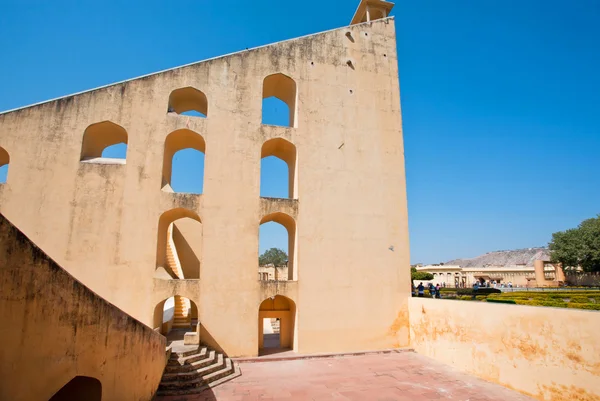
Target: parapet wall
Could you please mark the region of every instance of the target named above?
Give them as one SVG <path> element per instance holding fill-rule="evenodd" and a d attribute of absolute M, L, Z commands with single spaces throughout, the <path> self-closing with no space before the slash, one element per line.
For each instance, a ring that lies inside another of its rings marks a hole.
<path fill-rule="evenodd" d="M 416 298 L 410 298 L 409 303 L 410 329 L 412 346 L 417 352 L 489 381 L 509 387 L 540 400 L 565 401 L 569 400 L 600 401 L 600 345 L 598 341 L 600 329 L 600 313 L 591 311 L 566 310 L 555 308 L 497 304 Z"/>
<path fill-rule="evenodd" d="M 0 400 L 48 400 L 64 385 L 77 376 L 95 377 L 101 384 L 102 400 L 151 400 L 160 380 L 165 364 L 165 338 L 101 298 L 71 276 L 31 242 L 31 241 L 0 214 L 0 344 Z"/>

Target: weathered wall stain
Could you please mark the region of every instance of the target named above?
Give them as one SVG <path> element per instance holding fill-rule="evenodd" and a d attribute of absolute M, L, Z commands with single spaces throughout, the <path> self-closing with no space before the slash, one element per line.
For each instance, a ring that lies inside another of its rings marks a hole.
<path fill-rule="evenodd" d="M 477 302 L 465 302 L 411 298 L 409 302 L 409 311 L 411 335 L 411 344 L 417 352 L 454 366 L 464 371 L 546 401 L 563 401 L 567 400 L 596 401 L 600 398 L 600 345 L 597 340 L 600 327 L 600 313 L 595 312 L 515 305 L 495 305 Z"/>
<path fill-rule="evenodd" d="M 553 385 L 549 386 L 541 386 L 541 390 L 538 395 L 539 399 L 550 401 L 600 401 L 600 395 L 593 394 L 580 387 L 575 386 L 557 385 Z"/>

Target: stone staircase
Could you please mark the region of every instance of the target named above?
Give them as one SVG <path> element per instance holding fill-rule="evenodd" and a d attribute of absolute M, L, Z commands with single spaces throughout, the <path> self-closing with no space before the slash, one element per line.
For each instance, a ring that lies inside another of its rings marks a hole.
<path fill-rule="evenodd" d="M 173 328 L 189 328 L 191 325 L 191 320 L 190 309 L 191 305 L 189 299 L 178 296 L 174 296 L 174 309 Z"/>
<path fill-rule="evenodd" d="M 157 393 L 158 396 L 167 395 L 181 395 L 199 393 L 207 389 L 218 385 L 235 378 L 241 375 L 239 368 L 232 360 L 221 353 L 203 346 L 195 350 L 179 352 L 172 352 L 164 371 Z"/>
<path fill-rule="evenodd" d="M 173 223 L 171 223 L 167 230 L 166 262 L 167 267 L 173 274 L 177 279 L 184 279 L 183 271 L 180 262 L 175 245 L 173 239 Z"/>

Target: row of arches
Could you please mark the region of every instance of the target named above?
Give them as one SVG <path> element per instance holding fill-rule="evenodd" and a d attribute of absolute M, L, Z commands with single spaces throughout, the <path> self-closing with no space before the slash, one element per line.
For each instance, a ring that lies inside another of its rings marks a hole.
<path fill-rule="evenodd" d="M 258 351 L 259 355 L 289 350 L 294 348 L 294 342 L 296 322 L 296 303 L 286 296 L 276 295 L 263 300 L 258 307 Z M 198 306 L 193 300 L 177 295 L 157 302 L 153 314 L 153 328 L 170 339 L 177 340 L 186 332 L 197 331 L 199 323 Z"/>
<path fill-rule="evenodd" d="M 297 86 L 295 81 L 288 76 L 281 73 L 278 73 L 267 76 L 263 81 L 262 103 L 262 124 L 296 127 L 296 122 Z M 168 113 L 174 113 L 189 116 L 206 118 L 208 115 L 208 100 L 205 93 L 193 87 L 184 87 L 173 91 L 169 96 Z"/>
<path fill-rule="evenodd" d="M 199 279 L 202 250 L 202 240 L 203 232 L 202 221 L 196 212 L 183 208 L 177 208 L 164 212 L 159 218 L 156 257 L 156 277 L 168 279 Z M 280 238 L 275 239 L 280 242 L 286 241 L 285 247 L 288 254 L 287 270 L 288 274 L 287 278 L 281 278 L 287 280 L 297 280 L 297 270 L 295 260 L 296 251 L 297 229 L 294 218 L 285 213 L 277 212 L 264 216 L 259 223 L 259 249 L 264 248 L 262 227 L 267 224 L 275 224 L 282 228 L 277 234 Z"/>
<path fill-rule="evenodd" d="M 170 133 L 165 139 L 164 150 L 161 189 L 170 192 L 181 192 L 199 194 L 203 194 L 204 172 L 204 161 L 206 150 L 206 143 L 203 137 L 196 132 L 189 129 L 180 129 Z M 296 198 L 297 188 L 297 151 L 295 145 L 283 138 L 273 138 L 265 142 L 261 149 L 261 197 Z M 84 132 L 81 156 L 82 162 L 99 158 L 124 158 L 124 153 L 118 147 L 127 143 L 128 139 L 126 129 L 110 121 L 106 121 L 90 125 Z"/>

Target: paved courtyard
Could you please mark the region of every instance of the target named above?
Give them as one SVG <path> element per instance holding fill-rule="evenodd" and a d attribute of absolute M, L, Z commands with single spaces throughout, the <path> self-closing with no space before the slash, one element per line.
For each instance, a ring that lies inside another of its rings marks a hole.
<path fill-rule="evenodd" d="M 412 352 L 395 353 L 269 362 L 241 363 L 242 376 L 215 388 L 193 396 L 174 396 L 156 398 L 162 401 L 215 401 L 270 400 L 303 400 L 411 401 L 424 400 L 484 401 L 529 401 L 533 399 L 498 385 L 492 384 L 461 373 L 449 367 Z"/>

